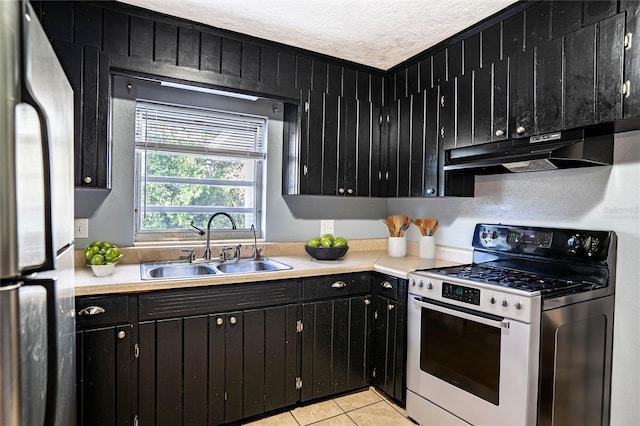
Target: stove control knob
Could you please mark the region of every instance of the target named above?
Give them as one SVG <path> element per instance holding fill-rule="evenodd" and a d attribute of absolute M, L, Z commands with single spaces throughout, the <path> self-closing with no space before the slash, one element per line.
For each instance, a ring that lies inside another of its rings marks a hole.
<path fill-rule="evenodd" d="M 517 310 L 519 310 L 523 308 L 523 303 L 519 300 L 514 304 L 516 305 L 514 305 Z"/>
<path fill-rule="evenodd" d="M 497 231 L 494 230 L 491 234 L 491 238 L 493 239 L 497 239 L 498 238 L 498 234 Z"/>
<path fill-rule="evenodd" d="M 429 290 L 433 289 L 433 285 L 430 281 L 427 286 L 427 290 L 428 288 Z"/>
<path fill-rule="evenodd" d="M 495 304 L 497 301 L 495 297 L 496 296 L 491 296 L 490 301 L 491 304 Z"/>
<path fill-rule="evenodd" d="M 414 288 L 416 284 L 415 280 L 412 280 L 412 285 Z"/>
<path fill-rule="evenodd" d="M 509 303 L 506 298 L 504 299 L 503 299 L 501 304 L 502 304 L 503 307 L 507 307 L 509 304 Z"/>
<path fill-rule="evenodd" d="M 423 281 L 420 281 L 419 286 L 421 288 L 425 287 L 424 286 L 424 285 Z"/>

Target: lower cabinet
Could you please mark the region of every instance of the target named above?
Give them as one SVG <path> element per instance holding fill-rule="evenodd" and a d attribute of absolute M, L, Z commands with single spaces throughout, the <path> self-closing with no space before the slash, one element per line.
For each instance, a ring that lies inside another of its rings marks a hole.
<path fill-rule="evenodd" d="M 78 425 L 150 425 L 154 424 L 215 425 L 230 423 L 296 404 L 374 385 L 397 401 L 404 402 L 405 315 L 406 281 L 367 272 L 289 280 L 156 291 L 137 294 L 76 297 L 77 333 Z"/>
<path fill-rule="evenodd" d="M 372 360 L 371 375 L 372 384 L 389 396 L 404 405 L 406 396 L 406 316 L 407 280 L 394 277 L 376 274 L 372 282 L 373 300 Z"/>
<path fill-rule="evenodd" d="M 303 304 L 302 363 L 302 381 L 301 402 L 365 387 L 369 384 L 368 357 L 370 340 L 369 335 L 370 301 L 372 296 L 366 295 Z"/>
<path fill-rule="evenodd" d="M 80 298 L 76 301 L 77 323 L 76 341 L 77 361 L 77 419 L 79 425 L 131 425 L 134 421 L 134 411 L 132 405 L 132 376 L 134 329 L 129 322 L 128 296 L 101 296 Z"/>
<path fill-rule="evenodd" d="M 268 308 L 228 312 L 141 322 L 139 335 L 140 343 L 139 377 L 140 389 L 139 419 L 144 424 L 174 424 L 195 425 L 228 423 L 294 404 L 299 400 L 296 388 L 297 366 L 296 328 L 298 306 L 294 304 Z"/>

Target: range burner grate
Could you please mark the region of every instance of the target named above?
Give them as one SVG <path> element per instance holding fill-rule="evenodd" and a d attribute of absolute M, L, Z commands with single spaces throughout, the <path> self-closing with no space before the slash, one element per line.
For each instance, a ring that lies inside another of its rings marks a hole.
<path fill-rule="evenodd" d="M 472 264 L 455 267 L 437 269 L 431 271 L 439 274 L 484 283 L 492 284 L 532 292 L 536 291 L 545 292 L 560 290 L 568 290 L 576 288 L 582 288 L 593 284 L 582 281 L 576 281 L 542 276 L 534 273 L 510 269 L 478 264 Z"/>

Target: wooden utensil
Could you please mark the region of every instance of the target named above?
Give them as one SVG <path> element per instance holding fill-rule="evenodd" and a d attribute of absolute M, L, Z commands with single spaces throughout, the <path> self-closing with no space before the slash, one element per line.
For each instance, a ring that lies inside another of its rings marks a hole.
<path fill-rule="evenodd" d="M 383 220 L 383 221 L 386 225 L 388 228 L 390 236 L 394 236 L 394 232 L 395 232 L 393 220 L 393 219 L 389 216 L 384 219 Z"/>
<path fill-rule="evenodd" d="M 403 220 L 403 216 L 398 215 L 394 215 L 393 218 L 394 227 L 395 231 L 393 236 L 398 237 L 400 236 L 401 228 L 402 230 Z"/>
<path fill-rule="evenodd" d="M 423 219 L 416 219 L 414 222 L 420 231 L 422 236 L 433 236 L 438 227 L 438 220 L 434 218 L 425 218 Z"/>

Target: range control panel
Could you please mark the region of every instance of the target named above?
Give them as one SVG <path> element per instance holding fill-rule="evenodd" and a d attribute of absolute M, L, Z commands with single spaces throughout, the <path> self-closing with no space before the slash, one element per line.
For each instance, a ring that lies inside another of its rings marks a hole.
<path fill-rule="evenodd" d="M 589 262 L 597 262 L 606 261 L 614 237 L 611 231 L 592 231 L 568 229 L 525 227 L 502 225 L 476 224 L 472 247 L 484 250 L 513 254 L 526 254 L 548 259 L 561 259 L 572 260 L 576 259 Z"/>
<path fill-rule="evenodd" d="M 436 276 L 431 276 L 428 271 L 421 271 L 410 274 L 408 291 L 410 295 L 409 300 L 414 296 L 439 301 L 454 306 L 458 306 L 484 313 L 488 313 L 503 317 L 517 320 L 528 323 L 535 319 L 541 310 L 541 297 L 517 290 L 503 289 L 493 285 L 469 283 L 459 279 L 449 277 L 446 282 Z"/>

